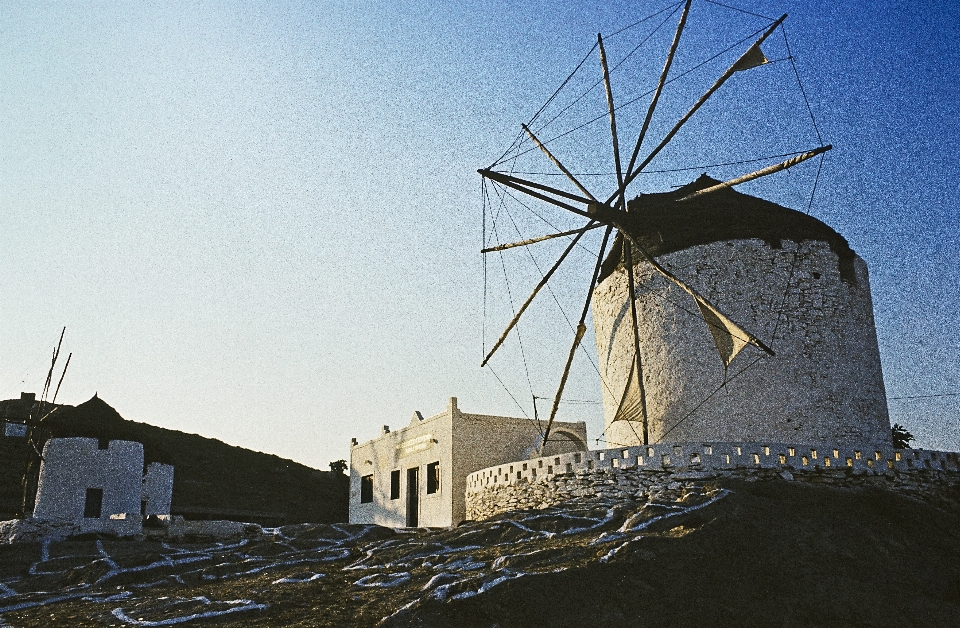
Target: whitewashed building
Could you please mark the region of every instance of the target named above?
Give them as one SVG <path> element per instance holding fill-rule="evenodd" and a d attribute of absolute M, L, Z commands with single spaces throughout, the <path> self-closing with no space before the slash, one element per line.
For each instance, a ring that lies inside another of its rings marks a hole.
<path fill-rule="evenodd" d="M 554 422 L 547 445 L 540 454 L 541 434 L 537 422 L 529 419 L 464 413 L 459 410 L 456 398 L 451 398 L 445 411 L 425 419 L 418 411 L 406 427 L 392 432 L 387 425 L 379 438 L 360 444 L 354 441 L 351 447 L 349 519 L 351 523 L 368 523 L 394 527 L 410 526 L 441 527 L 456 525 L 466 518 L 465 500 L 466 477 L 477 470 L 494 465 L 527 459 L 533 455 L 548 455 L 587 450 L 586 423 Z"/>
<path fill-rule="evenodd" d="M 142 443 L 118 440 L 106 442 L 91 438 L 52 438 L 44 446 L 34 515 L 36 519 L 72 521 L 78 524 L 83 532 L 111 531 L 123 535 L 140 533 L 143 515 L 169 514 L 173 487 L 173 466 L 151 462 L 144 473 L 144 452 Z"/>

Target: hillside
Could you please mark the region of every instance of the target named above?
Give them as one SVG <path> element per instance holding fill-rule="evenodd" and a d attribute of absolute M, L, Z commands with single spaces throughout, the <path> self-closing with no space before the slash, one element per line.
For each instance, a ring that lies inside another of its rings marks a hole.
<path fill-rule="evenodd" d="M 955 626 L 960 613 L 960 497 L 952 489 L 929 503 L 876 487 L 844 488 L 779 479 L 755 482 L 727 479 L 708 484 L 688 481 L 642 499 L 614 502 L 604 498 L 581 499 L 540 511 L 521 511 L 447 530 L 397 531 L 376 526 L 304 525 L 254 533 L 240 543 L 77 540 L 49 544 L 45 555 L 39 545 L 0 546 L 0 579 L 7 591 L 0 603 L 0 618 L 15 626 L 167 625 L 204 619 L 217 626 L 346 626 L 504 628 L 541 625 L 559 628 L 675 626 Z"/>
<path fill-rule="evenodd" d="M 218 440 L 126 420 L 102 399 L 95 397 L 75 407 L 64 406 L 44 423 L 51 437 L 79 436 L 112 440 L 131 440 L 144 444 L 145 463 L 159 462 L 175 466 L 172 513 L 195 519 L 230 519 L 251 521 L 267 525 L 280 525 L 304 522 L 328 523 L 348 520 L 348 477 L 314 469 L 280 457 L 228 445 Z M 12 452 L 24 451 L 9 461 L 18 467 L 14 470 L 4 469 L 0 495 L 19 491 L 19 473 L 26 450 L 22 439 L 2 439 Z M 13 512 L 1 512 L 0 518 L 12 518 Z M 2 463 L 5 467 L 9 464 L 5 456 Z"/>

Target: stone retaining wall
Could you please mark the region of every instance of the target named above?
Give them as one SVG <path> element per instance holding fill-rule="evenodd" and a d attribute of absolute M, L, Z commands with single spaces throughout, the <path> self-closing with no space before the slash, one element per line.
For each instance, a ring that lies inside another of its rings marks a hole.
<path fill-rule="evenodd" d="M 477 520 L 515 509 L 541 509 L 576 497 L 643 498 L 667 489 L 674 483 L 727 477 L 754 478 L 771 478 L 779 475 L 785 479 L 828 483 L 841 486 L 878 485 L 909 492 L 936 494 L 945 486 L 960 486 L 960 454 L 927 450 L 861 449 L 806 445 L 743 443 L 656 445 L 571 453 L 516 462 L 480 470 L 468 476 L 465 496 L 467 519 Z"/>

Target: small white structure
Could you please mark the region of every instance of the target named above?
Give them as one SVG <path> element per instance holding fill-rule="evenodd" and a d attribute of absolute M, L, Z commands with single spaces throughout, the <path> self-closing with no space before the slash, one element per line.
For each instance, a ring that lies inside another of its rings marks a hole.
<path fill-rule="evenodd" d="M 109 531 L 124 535 L 141 533 L 142 514 L 168 514 L 172 495 L 173 466 L 152 463 L 144 476 L 144 453 L 142 444 L 129 441 L 114 441 L 106 442 L 91 438 L 52 438 L 44 446 L 34 517 L 38 519 L 72 521 L 78 523 L 82 532 Z"/>
<path fill-rule="evenodd" d="M 368 523 L 394 527 L 409 526 L 446 527 L 464 521 L 466 514 L 465 499 L 466 479 L 469 474 L 489 466 L 529 458 L 533 455 L 551 455 L 586 450 L 586 427 L 584 422 L 570 423 L 554 422 L 550 438 L 542 454 L 537 454 L 542 437 L 536 422 L 529 419 L 463 413 L 457 408 L 457 398 L 451 398 L 446 411 L 428 418 L 416 412 L 408 426 L 392 433 L 386 425 L 380 438 L 351 446 L 349 522 Z"/>
<path fill-rule="evenodd" d="M 153 515 L 169 515 L 172 499 L 174 466 L 154 462 L 149 465 L 143 479 L 142 515 L 146 516 Z"/>

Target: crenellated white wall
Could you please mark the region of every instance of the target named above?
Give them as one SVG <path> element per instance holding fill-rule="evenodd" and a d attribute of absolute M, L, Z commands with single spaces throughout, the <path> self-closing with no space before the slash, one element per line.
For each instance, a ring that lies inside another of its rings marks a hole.
<path fill-rule="evenodd" d="M 573 498 L 599 496 L 617 499 L 634 498 L 668 486 L 675 481 L 702 480 L 720 477 L 756 477 L 785 474 L 792 478 L 856 485 L 865 477 L 888 481 L 890 487 L 910 491 L 922 491 L 943 482 L 960 486 L 960 453 L 905 449 L 812 445 L 795 443 L 737 442 L 733 443 L 691 443 L 625 447 L 595 451 L 568 453 L 499 465 L 476 471 L 467 477 L 465 498 L 468 519 L 477 520 L 510 510 L 544 508 Z"/>
<path fill-rule="evenodd" d="M 838 468 L 881 473 L 887 469 L 905 471 L 923 469 L 960 473 L 960 454 L 918 449 L 895 450 L 891 447 L 874 448 L 774 443 L 753 443 L 737 442 L 704 444 L 663 444 L 647 446 L 636 446 L 568 453 L 499 465 L 477 471 L 467 476 L 467 493 L 476 492 L 490 486 L 529 482 L 545 481 L 551 476 L 574 473 L 585 473 L 606 469 L 642 468 L 653 471 L 687 468 L 696 468 L 700 470 L 750 468 L 805 470 Z"/>

